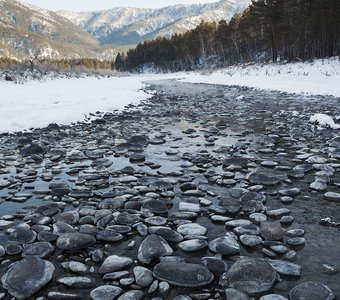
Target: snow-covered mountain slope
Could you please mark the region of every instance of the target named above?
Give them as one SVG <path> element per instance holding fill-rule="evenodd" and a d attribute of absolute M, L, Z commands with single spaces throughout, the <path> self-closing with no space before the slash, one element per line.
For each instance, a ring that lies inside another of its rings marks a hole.
<path fill-rule="evenodd" d="M 53 12 L 29 5 L 21 3 L 15 0 L 0 0 L 0 57 L 6 57 L 20 59 L 29 59 L 31 56 L 38 55 L 42 58 L 67 58 L 90 57 L 100 57 L 103 52 L 97 39 L 93 36 L 63 17 Z"/>
<path fill-rule="evenodd" d="M 116 8 L 108 10 L 89 12 L 78 12 L 62 11 L 56 12 L 61 16 L 65 17 L 78 26 L 97 37 L 101 43 L 126 44 L 133 44 L 141 41 L 159 36 L 170 36 L 175 33 L 181 33 L 194 28 L 202 21 L 218 21 L 224 19 L 229 21 L 234 14 L 241 12 L 250 4 L 251 0 L 223 0 L 213 3 L 197 5 L 177 5 L 156 9 L 126 8 Z"/>

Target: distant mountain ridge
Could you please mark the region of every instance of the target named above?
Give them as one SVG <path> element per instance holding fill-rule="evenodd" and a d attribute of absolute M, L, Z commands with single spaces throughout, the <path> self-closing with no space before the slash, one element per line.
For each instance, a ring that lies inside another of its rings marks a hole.
<path fill-rule="evenodd" d="M 163 8 L 153 9 L 131 8 L 123 7 L 106 10 L 90 12 L 72 12 L 64 10 L 56 12 L 57 14 L 64 17 L 94 36 L 103 44 L 116 44 L 120 45 L 135 44 L 142 41 L 160 36 L 170 36 L 175 33 L 181 33 L 194 28 L 202 21 L 217 22 L 223 19 L 228 21 L 237 13 L 242 13 L 252 0 L 221 0 L 221 1 L 207 4 L 181 5 L 168 6 Z"/>
<path fill-rule="evenodd" d="M 112 57 L 114 49 L 103 49 L 100 45 L 99 41 L 93 36 L 63 17 L 53 12 L 34 6 L 22 3 L 15 0 L 0 0 L 0 57 L 5 57 L 15 59 L 26 59 L 30 56 L 36 55 L 38 51 L 41 58 L 57 59 L 62 58 L 105 57 L 105 51 L 107 51 L 107 55 Z"/>
<path fill-rule="evenodd" d="M 23 60 L 39 54 L 39 58 L 57 59 L 84 58 L 113 59 L 119 50 L 126 51 L 129 47 L 145 40 L 161 36 L 170 36 L 175 33 L 182 33 L 197 26 L 202 21 L 217 22 L 223 19 L 228 21 L 237 13 L 242 13 L 252 0 L 222 0 L 218 2 L 206 4 L 182 5 L 177 5 L 154 9 L 132 8 L 124 7 L 92 12 L 75 12 L 63 11 L 53 12 L 31 5 L 22 3 L 16 0 L 0 0 L 0 57 Z"/>

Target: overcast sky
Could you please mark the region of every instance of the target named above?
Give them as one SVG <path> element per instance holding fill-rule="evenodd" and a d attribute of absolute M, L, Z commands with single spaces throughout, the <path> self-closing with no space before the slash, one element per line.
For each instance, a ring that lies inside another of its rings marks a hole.
<path fill-rule="evenodd" d="M 86 11 L 107 9 L 117 7 L 128 7 L 153 8 L 162 7 L 170 5 L 181 4 L 192 4 L 209 3 L 216 2 L 219 0 L 24 0 L 21 2 L 33 4 L 40 7 L 51 10 L 59 10 L 63 9 L 75 11 Z"/>

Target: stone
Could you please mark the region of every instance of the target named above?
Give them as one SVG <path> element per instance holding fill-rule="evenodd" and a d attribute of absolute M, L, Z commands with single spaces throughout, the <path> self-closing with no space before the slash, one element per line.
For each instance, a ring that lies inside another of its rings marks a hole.
<path fill-rule="evenodd" d="M 254 258 L 241 258 L 235 262 L 229 270 L 227 274 L 226 280 L 228 287 L 237 289 L 245 292 L 251 295 L 262 293 L 268 291 L 273 287 L 274 283 L 277 278 L 277 274 L 276 272 L 269 263 L 262 259 Z"/>
<path fill-rule="evenodd" d="M 138 258 L 142 263 L 147 264 L 151 263 L 151 261 L 162 256 L 172 255 L 173 251 L 172 249 L 169 245 L 163 238 L 157 235 L 152 234 L 146 237 L 141 244 L 138 251 Z"/>
<path fill-rule="evenodd" d="M 96 235 L 96 239 L 101 241 L 110 242 L 115 242 L 119 241 L 123 239 L 123 235 L 119 233 L 114 230 L 107 229 L 102 231 L 101 231 Z"/>
<path fill-rule="evenodd" d="M 99 273 L 102 274 L 108 273 L 116 271 L 129 267 L 133 264 L 133 260 L 131 258 L 119 256 L 117 255 L 111 255 L 105 259 L 99 270 Z"/>
<path fill-rule="evenodd" d="M 187 252 L 193 252 L 198 251 L 204 248 L 208 245 L 207 241 L 199 239 L 193 239 L 185 241 L 184 241 L 178 244 L 178 246 L 182 251 Z"/>
<path fill-rule="evenodd" d="M 239 237 L 242 244 L 249 247 L 254 247 L 261 244 L 262 242 L 262 238 L 258 236 L 254 235 L 242 235 Z"/>
<path fill-rule="evenodd" d="M 165 281 L 175 286 L 184 287 L 196 287 L 205 286 L 209 284 L 214 280 L 214 276 L 205 266 L 198 264 L 192 264 L 184 263 L 176 262 L 178 263 L 165 262 L 161 262 L 154 267 L 153 273 L 156 278 L 160 280 Z"/>
<path fill-rule="evenodd" d="M 144 295 L 145 294 L 141 291 L 137 290 L 132 290 L 125 293 L 118 298 L 118 300 L 139 300 L 143 299 Z"/>
<path fill-rule="evenodd" d="M 9 294 L 18 299 L 26 299 L 33 295 L 45 286 L 52 278 L 55 269 L 54 265 L 50 262 L 46 261 L 34 256 L 29 256 L 14 264 L 1 279 L 4 288 L 8 290 Z"/>
<path fill-rule="evenodd" d="M 92 236 L 87 234 L 79 233 L 68 233 L 61 235 L 57 240 L 57 247 L 62 250 L 65 251 L 77 251 L 95 245 L 96 241 L 96 239 Z"/>
<path fill-rule="evenodd" d="M 276 294 L 270 294 L 268 295 L 263 296 L 258 300 L 288 300 L 288 299 L 280 295 Z"/>
<path fill-rule="evenodd" d="M 324 196 L 325 198 L 325 199 L 329 201 L 340 202 L 340 193 L 331 192 L 327 192 L 327 194 L 326 192 Z"/>
<path fill-rule="evenodd" d="M 92 282 L 91 278 L 85 277 L 62 277 L 57 279 L 57 282 L 66 286 L 69 287 L 77 289 L 85 288 L 89 288 L 93 286 L 93 282 Z"/>
<path fill-rule="evenodd" d="M 22 228 L 20 228 L 15 230 L 10 234 L 9 238 L 11 242 L 12 241 L 16 242 L 20 244 L 26 244 L 33 243 L 35 240 L 37 236 L 37 234 L 35 231 L 28 229 Z"/>
<path fill-rule="evenodd" d="M 230 288 L 229 288 L 225 290 L 226 299 L 229 300 L 250 300 L 250 299 L 247 294 L 243 293 L 243 292 L 236 289 Z"/>
<path fill-rule="evenodd" d="M 24 247 L 23 252 L 23 256 L 35 256 L 41 258 L 45 258 L 49 256 L 54 251 L 54 247 L 48 242 L 36 242 L 38 243 L 29 244 Z"/>
<path fill-rule="evenodd" d="M 116 298 L 120 293 L 121 295 L 122 290 L 120 287 L 109 285 L 103 285 L 105 286 L 100 286 L 96 288 L 90 292 L 90 296 L 92 300 L 112 300 Z"/>
<path fill-rule="evenodd" d="M 207 233 L 207 229 L 204 227 L 198 224 L 194 223 L 188 223 L 190 224 L 185 224 L 181 225 L 177 228 L 177 232 L 178 232 L 183 235 L 204 235 Z"/>
<path fill-rule="evenodd" d="M 152 272 L 148 269 L 140 266 L 136 266 L 133 270 L 133 271 L 135 278 L 137 284 L 142 287 L 146 287 L 150 286 L 153 281 L 153 276 Z"/>
<path fill-rule="evenodd" d="M 261 185 L 268 186 L 273 186 L 278 185 L 281 181 L 280 179 L 272 175 L 263 173 L 254 172 L 249 175 L 248 179 L 251 184 Z"/>
<path fill-rule="evenodd" d="M 281 275 L 294 276 L 300 277 L 302 274 L 302 270 L 301 266 L 298 265 L 293 263 L 281 260 L 268 260 L 269 264 Z"/>
<path fill-rule="evenodd" d="M 209 249 L 214 252 L 219 253 L 223 255 L 235 255 L 240 253 L 240 247 L 236 239 L 230 236 L 224 236 L 215 239 L 209 243 Z"/>
<path fill-rule="evenodd" d="M 278 224 L 277 223 L 263 222 L 260 227 L 261 231 L 261 235 L 265 240 L 274 241 L 282 240 L 282 239 L 284 236 L 284 232 L 281 226 Z"/>
<path fill-rule="evenodd" d="M 166 240 L 172 242 L 179 242 L 183 241 L 183 236 L 179 233 L 175 231 L 168 227 L 156 226 L 152 226 L 154 227 L 150 227 L 148 231 L 152 234 L 156 234 L 162 237 Z"/>
<path fill-rule="evenodd" d="M 215 275 L 218 276 L 220 276 L 226 272 L 227 272 L 228 268 L 226 262 L 221 259 L 214 257 L 203 257 L 201 260 L 204 266 L 211 272 Z"/>
<path fill-rule="evenodd" d="M 323 284 L 314 282 L 305 282 L 293 288 L 289 293 L 289 299 L 292 300 L 299 300 L 303 299 L 314 300 L 330 300 L 335 299 L 335 295 L 329 287 Z"/>

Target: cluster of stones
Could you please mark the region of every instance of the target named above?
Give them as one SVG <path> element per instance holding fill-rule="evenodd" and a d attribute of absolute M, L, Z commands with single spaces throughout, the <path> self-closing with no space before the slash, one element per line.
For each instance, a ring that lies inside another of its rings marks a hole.
<path fill-rule="evenodd" d="M 6 202 L 25 203 L 41 200 L 39 207 L 4 215 L 0 219 L 0 228 L 3 240 L 0 251 L 3 290 L 0 299 L 10 295 L 18 299 L 26 299 L 34 295 L 35 299 L 118 299 L 122 300 L 155 299 L 248 299 L 252 297 L 263 300 L 287 299 L 281 295 L 274 294 L 275 285 L 281 280 L 299 280 L 302 275 L 302 268 L 296 261 L 305 244 L 304 229 L 295 226 L 291 210 L 287 208 L 303 191 L 293 183 L 313 172 L 315 178 L 309 187 L 318 192 L 325 192 L 337 170 L 340 148 L 338 139 L 333 139 L 329 146 L 329 159 L 305 147 L 297 150 L 294 167 L 287 167 L 284 162 L 290 162 L 278 145 L 280 140 L 289 141 L 287 137 L 268 132 L 258 145 L 255 132 L 247 131 L 240 135 L 236 146 L 210 149 L 226 136 L 228 122 L 220 119 L 200 130 L 191 127 L 179 131 L 180 125 L 173 125 L 173 116 L 179 112 L 191 114 L 191 123 L 213 110 L 213 103 L 204 103 L 205 94 L 197 106 L 190 102 L 190 109 L 179 109 L 181 99 L 158 95 L 155 102 L 144 104 L 143 109 L 133 108 L 120 114 L 110 114 L 90 124 L 79 124 L 69 127 L 53 126 L 17 137 L 1 137 L 5 145 L 0 162 L 2 177 L 0 181 L 1 198 Z M 303 282 L 286 292 L 290 300 L 307 299 L 327 300 L 336 297 L 329 287 L 319 282 Z M 338 201 L 339 194 L 327 191 L 324 196 L 327 200 Z M 274 152 L 281 158 L 276 161 L 266 157 Z M 327 264 L 329 274 L 337 273 L 336 267 Z M 161 130 L 156 124 L 161 123 L 169 126 L 170 130 Z M 236 102 L 233 113 L 237 116 L 241 111 Z M 147 134 L 154 126 L 159 129 Z M 231 94 L 240 92 L 231 90 Z"/>

